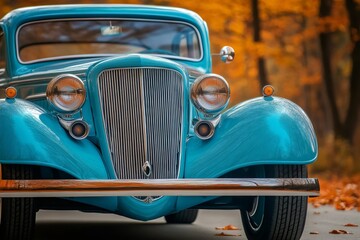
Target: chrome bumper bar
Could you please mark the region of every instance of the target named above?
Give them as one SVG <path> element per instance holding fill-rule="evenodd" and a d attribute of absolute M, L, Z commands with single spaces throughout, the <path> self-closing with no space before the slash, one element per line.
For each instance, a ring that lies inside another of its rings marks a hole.
<path fill-rule="evenodd" d="M 122 180 L 55 180 L 0 180 L 0 197 L 79 197 L 102 196 L 157 196 L 161 195 L 168 196 L 318 196 L 320 189 L 318 180 L 313 178 L 283 178 L 279 179 L 271 178 L 249 178 L 227 179 L 166 179 Z"/>

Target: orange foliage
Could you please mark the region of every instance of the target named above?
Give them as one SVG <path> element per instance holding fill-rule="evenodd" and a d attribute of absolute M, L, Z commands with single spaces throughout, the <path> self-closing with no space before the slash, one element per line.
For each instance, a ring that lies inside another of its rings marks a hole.
<path fill-rule="evenodd" d="M 232 224 L 222 227 L 217 227 L 214 229 L 219 230 L 239 230 L 239 228 L 234 226 L 235 225 L 230 225 Z"/>
<path fill-rule="evenodd" d="M 346 224 L 344 224 L 344 226 L 349 227 L 358 227 L 358 224 L 348 223 Z"/>
<path fill-rule="evenodd" d="M 353 234 L 345 230 L 339 229 L 341 230 L 337 230 L 335 229 L 331 231 L 328 233 L 333 234 Z"/>
<path fill-rule="evenodd" d="M 325 178 L 323 177 L 319 178 L 320 184 L 320 196 L 315 198 L 310 198 L 309 201 L 314 207 L 318 207 L 322 205 L 332 205 L 335 209 L 340 210 L 349 210 L 356 209 L 360 212 L 360 174 L 350 177 L 335 177 Z"/>

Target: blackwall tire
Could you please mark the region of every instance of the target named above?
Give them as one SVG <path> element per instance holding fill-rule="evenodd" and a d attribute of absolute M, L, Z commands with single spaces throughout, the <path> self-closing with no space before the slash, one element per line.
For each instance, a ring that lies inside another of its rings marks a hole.
<path fill-rule="evenodd" d="M 306 220 L 307 208 L 307 197 L 299 196 L 284 197 L 255 197 L 247 210 L 242 210 L 241 214 L 244 230 L 248 239 L 253 240 L 299 240 L 302 234 Z M 273 166 L 264 166 L 265 171 L 264 172 L 266 177 L 285 178 L 307 178 L 307 171 L 306 166 L 300 165 L 275 165 Z"/>
<path fill-rule="evenodd" d="M 0 207 L 1 213 L 0 240 L 28 240 L 32 239 L 33 234 L 35 225 L 36 211 L 35 212 L 34 202 L 33 198 L 2 198 Z M 32 168 L 28 166 L 16 165 L 2 165 L 2 179 L 33 179 L 33 173 Z"/>

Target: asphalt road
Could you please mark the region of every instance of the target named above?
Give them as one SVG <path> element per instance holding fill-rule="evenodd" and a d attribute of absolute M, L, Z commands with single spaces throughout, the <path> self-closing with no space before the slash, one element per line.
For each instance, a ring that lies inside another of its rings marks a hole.
<path fill-rule="evenodd" d="M 137 221 L 111 214 L 102 214 L 84 213 L 76 211 L 40 211 L 37 216 L 37 226 L 35 234 L 35 240 L 60 240 L 83 239 L 90 240 L 95 239 L 118 240 L 137 239 L 148 240 L 152 239 L 161 240 L 184 240 L 188 239 L 205 240 L 216 240 L 247 239 L 242 228 L 239 212 L 234 210 L 221 211 L 219 210 L 201 210 L 195 223 L 191 225 L 167 225 L 162 217 L 148 222 L 143 222 Z M 360 225 L 360 212 L 355 211 L 337 211 L 330 207 L 321 207 L 316 209 L 309 205 L 307 223 L 301 240 L 348 240 L 360 239 L 360 227 L 345 227 L 344 224 L 350 223 Z M 216 230 L 216 227 L 222 227 L 230 224 L 236 226 L 239 230 L 228 231 L 220 230 Z M 344 230 L 352 234 L 329 234 L 333 230 Z M 234 236 L 215 236 L 222 233 L 233 235 Z M 311 234 L 313 232 L 318 234 Z"/>

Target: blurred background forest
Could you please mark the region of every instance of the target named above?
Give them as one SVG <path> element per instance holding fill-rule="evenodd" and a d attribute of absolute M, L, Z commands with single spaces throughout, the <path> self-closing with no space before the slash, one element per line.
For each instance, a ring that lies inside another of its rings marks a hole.
<path fill-rule="evenodd" d="M 319 159 L 311 168 L 312 172 L 328 172 L 344 175 L 360 173 L 360 0 L 282 0 L 234 0 L 230 1 L 208 0 L 203 2 L 186 0 L 28 0 L 1 0 L 0 17 L 13 9 L 20 7 L 51 4 L 94 3 L 125 3 L 183 7 L 197 12 L 207 23 L 210 31 L 212 52 L 218 54 L 222 46 L 227 45 L 232 46 L 236 52 L 235 62 L 228 64 L 222 63 L 218 57 L 213 57 L 213 72 L 223 75 L 229 82 L 232 92 L 230 105 L 258 96 L 262 87 L 267 84 L 273 84 L 277 96 L 288 98 L 300 105 L 312 120 L 319 142 Z"/>

